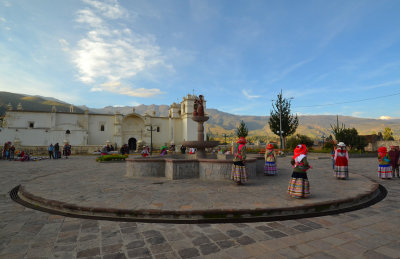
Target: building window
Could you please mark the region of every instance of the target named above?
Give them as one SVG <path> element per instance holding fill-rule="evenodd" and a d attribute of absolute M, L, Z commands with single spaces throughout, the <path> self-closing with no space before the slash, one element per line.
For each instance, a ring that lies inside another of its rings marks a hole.
<path fill-rule="evenodd" d="M 29 128 L 34 128 L 34 122 L 29 122 Z"/>
<path fill-rule="evenodd" d="M 105 126 L 103 125 L 100 126 L 100 131 L 105 131 Z"/>
<path fill-rule="evenodd" d="M 160 128 L 161 127 L 157 126 L 157 132 L 160 132 Z"/>
<path fill-rule="evenodd" d="M 70 134 L 70 130 L 68 130 L 70 129 L 66 130 L 66 134 Z"/>

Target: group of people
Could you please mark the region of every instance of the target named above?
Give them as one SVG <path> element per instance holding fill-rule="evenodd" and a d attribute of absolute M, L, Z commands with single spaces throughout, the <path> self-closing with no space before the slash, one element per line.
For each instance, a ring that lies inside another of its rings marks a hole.
<path fill-rule="evenodd" d="M 62 154 L 67 160 L 71 153 L 71 146 L 69 143 L 65 143 L 62 150 L 62 152 L 61 154 L 59 143 L 54 144 L 56 145 L 51 144 L 49 145 L 48 150 L 49 159 L 60 159 Z"/>
<path fill-rule="evenodd" d="M 303 144 L 301 144 L 296 146 L 291 162 L 293 169 L 288 188 L 288 193 L 291 197 L 298 198 L 306 198 L 310 196 L 310 186 L 307 175 L 307 171 L 312 168 L 307 159 L 308 148 Z M 390 179 L 393 177 L 399 177 L 399 164 L 400 152 L 398 146 L 391 146 L 391 149 L 388 153 L 386 147 L 380 147 L 378 150 L 378 158 L 379 162 L 378 173 L 378 177 L 382 179 Z M 233 149 L 233 155 L 234 155 L 231 175 L 231 179 L 239 185 L 241 185 L 247 181 L 247 173 L 245 164 L 246 156 L 246 138 L 240 137 Z M 344 180 L 349 178 L 348 166 L 349 156 L 346 146 L 343 142 L 339 142 L 332 153 L 334 175 L 337 179 Z M 276 153 L 274 149 L 274 145 L 270 143 L 266 148 L 264 158 L 265 158 L 264 173 L 265 176 L 272 176 L 277 174 L 277 162 Z"/>
<path fill-rule="evenodd" d="M 16 150 L 14 145 L 11 144 L 13 143 L 9 141 L 4 143 L 3 150 L 1 153 L 2 159 L 5 160 L 14 160 Z"/>
<path fill-rule="evenodd" d="M 378 150 L 378 162 L 379 160 L 378 174 L 379 178 L 384 179 L 392 179 L 392 178 L 397 176 L 398 178 L 400 177 L 399 172 L 399 163 L 400 155 L 399 146 L 391 146 L 391 150 L 388 152 L 386 147 L 380 147 Z"/>

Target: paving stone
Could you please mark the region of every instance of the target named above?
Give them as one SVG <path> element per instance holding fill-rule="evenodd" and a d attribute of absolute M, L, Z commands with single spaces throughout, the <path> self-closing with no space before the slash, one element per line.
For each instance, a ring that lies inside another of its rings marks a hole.
<path fill-rule="evenodd" d="M 153 237 L 146 239 L 146 243 L 147 242 L 153 245 L 165 243 L 166 241 L 164 237 L 162 236 L 153 236 Z"/>
<path fill-rule="evenodd" d="M 227 233 L 230 237 L 238 237 L 244 234 L 240 231 L 236 230 L 228 230 Z"/>
<path fill-rule="evenodd" d="M 203 244 L 199 246 L 200 250 L 203 255 L 207 255 L 215 253 L 221 250 L 216 246 L 216 245 L 212 243 L 207 243 L 209 244 Z"/>
<path fill-rule="evenodd" d="M 264 233 L 274 238 L 279 238 L 287 236 L 285 233 L 278 231 L 268 231 Z"/>
<path fill-rule="evenodd" d="M 150 248 L 151 252 L 153 255 L 158 254 L 162 254 L 170 252 L 172 252 L 172 249 L 170 245 L 166 243 L 161 244 L 151 245 Z"/>
<path fill-rule="evenodd" d="M 296 225 L 298 226 L 294 226 L 293 228 L 302 232 L 306 232 L 311 231 L 314 229 L 308 226 L 302 225 Z"/>
<path fill-rule="evenodd" d="M 193 245 L 198 246 L 203 244 L 210 243 L 211 241 L 208 237 L 204 236 L 199 236 L 201 237 L 198 237 L 193 240 L 192 241 Z"/>
<path fill-rule="evenodd" d="M 218 241 L 216 242 L 219 247 L 223 249 L 224 249 L 235 246 L 235 242 L 231 240 L 221 240 L 223 241 Z"/>
<path fill-rule="evenodd" d="M 121 252 L 118 253 L 111 254 L 107 254 L 102 257 L 104 259 L 125 259 L 127 258 L 125 254 Z"/>
<path fill-rule="evenodd" d="M 195 257 L 200 256 L 200 255 L 199 251 L 195 248 L 184 248 L 186 249 L 179 250 L 178 253 L 179 254 L 181 258 L 191 258 Z"/>
<path fill-rule="evenodd" d="M 214 241 L 228 240 L 229 238 L 228 236 L 220 232 L 221 233 L 219 233 L 208 235 L 208 237 Z"/>
<path fill-rule="evenodd" d="M 94 248 L 92 248 L 84 250 L 78 251 L 77 254 L 77 258 L 86 257 L 92 257 L 100 255 L 100 248 L 98 247 Z"/>
<path fill-rule="evenodd" d="M 115 253 L 120 251 L 122 247 L 122 246 L 121 242 L 120 244 L 111 245 L 103 246 L 102 249 L 102 253 L 105 254 L 110 254 Z"/>
<path fill-rule="evenodd" d="M 242 245 L 246 245 L 251 244 L 255 242 L 256 241 L 251 238 L 247 236 L 242 236 L 238 238 L 237 237 L 236 242 L 237 242 Z"/>
<path fill-rule="evenodd" d="M 135 248 L 137 249 L 128 250 L 128 254 L 129 258 L 136 258 L 151 257 L 151 255 L 149 249 L 145 248 Z"/>
<path fill-rule="evenodd" d="M 374 250 L 375 251 L 368 251 L 363 254 L 364 258 L 373 259 L 386 259 L 399 258 L 397 257 L 393 257 L 387 256 L 378 252 Z"/>
<path fill-rule="evenodd" d="M 137 241 L 133 241 L 126 245 L 126 248 L 129 249 L 133 249 L 143 247 L 145 246 L 145 242 L 142 240 L 135 240 Z"/>
<path fill-rule="evenodd" d="M 160 236 L 162 234 L 159 231 L 151 230 L 143 232 L 142 231 L 142 235 L 146 238 L 148 238 L 156 236 Z"/>

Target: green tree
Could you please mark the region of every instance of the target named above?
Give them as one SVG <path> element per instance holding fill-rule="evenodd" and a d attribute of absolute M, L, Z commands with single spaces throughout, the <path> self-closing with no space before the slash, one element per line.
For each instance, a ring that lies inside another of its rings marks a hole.
<path fill-rule="evenodd" d="M 337 142 L 342 142 L 344 143 L 352 149 L 355 148 L 359 150 L 363 150 L 366 145 L 367 147 L 367 142 L 365 138 L 366 137 L 360 136 L 358 135 L 358 131 L 354 128 L 346 128 L 346 127 L 343 123 L 340 127 L 338 121 L 335 126 L 331 125 L 332 131 L 335 137 Z"/>
<path fill-rule="evenodd" d="M 287 147 L 288 147 L 293 150 L 294 150 L 297 145 L 302 144 L 306 145 L 309 149 L 310 148 L 313 146 L 314 141 L 309 137 L 305 135 L 297 134 L 294 136 L 289 138 L 287 142 Z"/>
<path fill-rule="evenodd" d="M 238 138 L 242 137 L 246 138 L 248 135 L 248 129 L 244 122 L 242 121 L 244 120 L 242 120 L 236 130 L 236 134 Z"/>
<path fill-rule="evenodd" d="M 387 126 L 384 130 L 383 135 L 383 139 L 386 140 L 394 140 L 393 133 L 392 129 L 388 127 Z"/>
<path fill-rule="evenodd" d="M 284 141 L 288 135 L 289 136 L 295 133 L 299 123 L 297 115 L 292 115 L 290 107 L 291 106 L 290 99 L 282 98 L 282 92 L 277 95 L 277 99 L 273 105 L 272 103 L 272 108 L 270 115 L 269 122 L 269 126 L 271 130 L 274 134 L 278 136 L 282 135 Z M 282 131 L 280 135 L 281 129 Z"/>

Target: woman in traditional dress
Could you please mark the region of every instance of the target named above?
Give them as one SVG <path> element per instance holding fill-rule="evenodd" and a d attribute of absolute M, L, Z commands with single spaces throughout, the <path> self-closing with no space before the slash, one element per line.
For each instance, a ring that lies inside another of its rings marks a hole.
<path fill-rule="evenodd" d="M 245 165 L 246 155 L 246 146 L 245 144 L 247 143 L 244 137 L 240 137 L 236 144 L 233 148 L 233 157 L 234 155 L 233 162 L 231 175 L 231 179 L 237 183 L 239 185 L 247 181 L 247 173 Z"/>
<path fill-rule="evenodd" d="M 387 152 L 387 148 L 382 146 L 378 150 L 378 159 L 379 163 L 378 170 L 378 177 L 382 179 L 390 179 L 393 177 L 392 173 L 392 169 L 390 163 L 390 158 Z"/>
<path fill-rule="evenodd" d="M 349 158 L 348 153 L 346 149 L 346 145 L 343 142 L 339 142 L 338 147 L 335 151 L 334 160 L 335 160 L 335 164 L 334 175 L 335 175 L 337 179 L 345 180 L 348 179 L 348 164 Z"/>
<path fill-rule="evenodd" d="M 274 149 L 274 145 L 270 143 L 269 143 L 266 148 L 265 153 L 265 158 L 264 175 L 267 176 L 272 176 L 277 174 L 276 157 L 276 155 Z"/>
<path fill-rule="evenodd" d="M 146 157 L 150 155 L 149 148 L 148 146 L 144 146 L 144 147 L 141 153 L 142 157 Z"/>
<path fill-rule="evenodd" d="M 311 167 L 308 163 L 306 156 L 308 151 L 304 144 L 301 144 L 296 147 L 294 151 L 294 155 L 290 163 L 293 165 L 293 171 L 289 185 L 288 189 L 288 193 L 291 197 L 298 198 L 306 198 L 310 196 L 310 190 L 309 183 L 307 175 L 307 170 L 311 168 Z"/>

